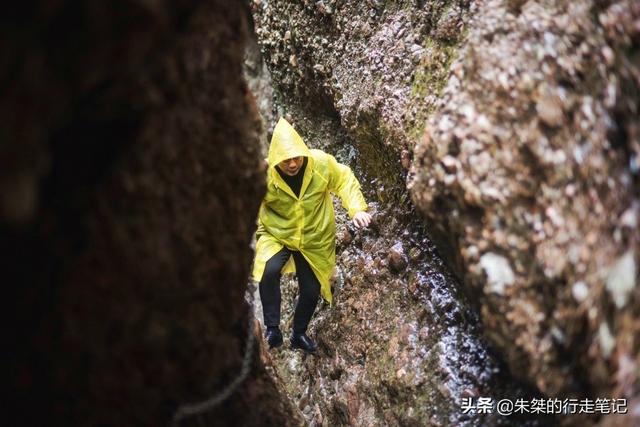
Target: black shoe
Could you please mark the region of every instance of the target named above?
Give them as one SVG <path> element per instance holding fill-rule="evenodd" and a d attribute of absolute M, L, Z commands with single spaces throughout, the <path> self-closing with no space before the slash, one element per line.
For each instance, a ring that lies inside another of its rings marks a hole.
<path fill-rule="evenodd" d="M 276 327 L 277 328 L 268 328 L 265 334 L 266 341 L 268 342 L 270 348 L 275 348 L 281 346 L 283 343 L 283 338 L 280 330 Z"/>
<path fill-rule="evenodd" d="M 317 349 L 316 344 L 305 334 L 297 334 L 293 333 L 290 339 L 292 349 L 293 348 L 298 348 L 308 353 L 315 353 Z"/>

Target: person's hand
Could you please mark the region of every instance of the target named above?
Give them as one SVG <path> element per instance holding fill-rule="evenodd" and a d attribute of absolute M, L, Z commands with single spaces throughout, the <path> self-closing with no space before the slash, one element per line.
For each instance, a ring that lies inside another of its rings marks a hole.
<path fill-rule="evenodd" d="M 358 212 L 354 215 L 353 220 L 354 225 L 358 228 L 368 227 L 371 221 L 372 217 L 369 213 L 362 211 Z"/>

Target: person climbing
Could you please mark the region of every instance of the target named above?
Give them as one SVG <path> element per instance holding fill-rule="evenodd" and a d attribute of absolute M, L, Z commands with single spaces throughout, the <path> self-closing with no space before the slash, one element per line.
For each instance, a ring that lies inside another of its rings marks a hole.
<path fill-rule="evenodd" d="M 252 276 L 259 284 L 259 293 L 263 308 L 264 323 L 266 327 L 265 338 L 271 348 L 280 346 L 283 342 L 280 326 L 281 299 L 280 282 L 282 273 L 296 272 L 299 288 L 299 295 L 293 318 L 293 330 L 290 339 L 291 346 L 312 353 L 316 351 L 316 344 L 305 333 L 316 307 L 319 295 L 332 304 L 330 281 L 335 265 L 335 233 L 336 229 L 334 209 L 330 192 L 337 194 L 356 227 L 368 227 L 372 216 L 366 212 L 367 204 L 360 189 L 360 184 L 348 166 L 338 163 L 333 156 L 317 149 L 309 149 L 294 128 L 284 118 L 280 118 L 274 130 L 268 154 L 267 191 L 259 210 L 256 251 Z"/>

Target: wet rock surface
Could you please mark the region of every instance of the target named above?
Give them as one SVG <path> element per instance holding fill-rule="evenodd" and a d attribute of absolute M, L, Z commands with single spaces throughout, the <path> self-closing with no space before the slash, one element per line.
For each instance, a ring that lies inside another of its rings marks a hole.
<path fill-rule="evenodd" d="M 626 369 L 628 364 L 638 367 L 639 303 L 637 264 L 640 238 L 636 222 L 638 211 L 637 161 L 640 66 L 638 50 L 640 7 L 639 2 L 522 2 L 514 11 L 512 2 L 492 1 L 481 6 L 469 27 L 466 45 L 452 66 L 452 71 L 438 108 L 416 150 L 410 183 L 413 201 L 428 218 L 442 226 L 440 236 L 452 249 L 448 254 L 479 298 L 484 327 L 509 364 L 512 371 L 536 384 L 539 389 L 551 396 L 569 393 L 634 397 L 638 392 L 637 374 Z"/>
<path fill-rule="evenodd" d="M 447 282 L 446 289 L 462 289 L 478 312 L 483 334 L 507 363 L 511 373 L 550 396 L 632 397 L 637 394 L 638 339 L 637 234 L 638 112 L 638 2 L 540 2 L 523 1 L 456 2 L 324 2 L 253 1 L 252 8 L 258 39 L 277 92 L 276 115 L 287 115 L 314 146 L 331 151 L 365 178 L 368 199 L 376 202 L 391 234 L 378 234 L 374 243 L 360 248 L 363 261 L 351 264 L 359 233 L 338 232 L 339 251 L 352 255 L 339 261 L 340 270 L 371 285 L 381 270 L 387 293 L 395 293 L 398 277 L 406 277 L 406 297 L 420 290 L 419 281 L 407 280 L 410 274 L 433 267 L 420 265 L 424 243 L 411 245 L 402 237 L 406 268 L 399 250 L 391 251 L 410 222 L 391 219 L 400 213 L 389 206 L 402 206 L 400 216 L 410 211 L 404 188 L 407 169 L 412 201 L 426 218 L 424 228 L 462 282 Z M 378 406 L 355 399 L 352 384 L 340 371 L 365 379 L 368 374 L 349 365 L 349 369 L 327 369 L 343 386 L 343 398 L 333 398 L 333 420 L 356 425 L 373 420 L 402 420 L 381 415 L 393 399 Z M 349 325 L 349 310 L 375 323 L 375 309 L 345 309 L 343 299 L 334 310 Z M 367 302 L 363 289 L 346 285 L 349 304 Z M 346 331 L 328 321 L 324 328 L 352 343 L 356 328 Z M 388 306 L 411 314 L 412 300 L 390 298 Z M 325 362 L 314 360 L 307 371 L 310 384 L 314 384 Z M 449 315 L 462 329 L 468 320 L 462 308 Z M 392 338 L 402 335 L 391 319 L 382 323 Z M 596 422 L 598 418 L 562 417 L 565 423 Z M 464 307 L 457 292 L 450 291 L 452 307 Z M 402 365 L 396 369 L 396 382 L 412 369 Z M 371 300 L 386 301 L 370 286 Z M 386 253 L 377 257 L 367 253 L 373 247 Z M 430 418 L 418 415 L 422 423 L 447 419 Z M 358 397 L 376 395 L 372 387 Z M 396 325 L 413 321 L 396 317 Z M 375 348 L 370 340 L 361 348 Z M 362 379 L 356 390 L 371 381 Z"/>
<path fill-rule="evenodd" d="M 381 208 L 375 203 L 376 223 L 368 230 L 355 230 L 348 221 L 345 213 L 339 210 L 339 231 L 347 229 L 354 237 L 351 243 L 338 245 L 338 264 L 334 286 L 334 307 L 320 303 L 308 332 L 318 342 L 318 355 L 308 355 L 285 347 L 270 351 L 274 369 L 309 425 L 316 426 L 450 425 L 472 426 L 499 425 L 543 425 L 554 420 L 540 417 L 502 417 L 495 414 L 463 414 L 460 406 L 463 398 L 491 397 L 495 399 L 535 396 L 536 392 L 505 378 L 505 369 L 490 351 L 480 332 L 478 317 L 457 290 L 457 281 L 447 273 L 415 217 L 402 208 Z M 294 277 L 283 279 L 282 331 L 286 338 L 290 332 L 298 285 Z M 421 252 L 406 263 L 404 271 L 396 271 L 387 260 L 392 245 L 399 233 L 407 246 Z M 256 315 L 261 318 L 259 306 Z"/>
<path fill-rule="evenodd" d="M 459 285 L 446 269 L 426 235 L 422 222 L 412 208 L 403 184 L 407 172 L 398 161 L 395 165 L 387 154 L 365 149 L 368 157 L 358 150 L 360 146 L 345 129 L 333 108 L 316 97 L 313 102 L 276 91 L 273 110 L 291 120 L 310 147 L 326 149 L 357 171 L 375 219 L 368 230 L 357 230 L 350 222 L 336 199 L 337 222 L 337 268 L 334 283 L 335 307 L 320 303 L 310 327 L 310 334 L 318 343 L 319 355 L 308 356 L 288 348 L 286 340 L 284 348 L 270 351 L 270 367 L 282 381 L 307 423 L 314 426 L 351 425 L 507 425 L 512 422 L 528 425 L 543 425 L 544 420 L 500 417 L 496 414 L 464 415 L 459 407 L 463 397 L 517 397 L 532 396 L 536 393 L 509 378 L 504 367 L 490 351 L 480 332 L 478 317 L 458 289 Z M 283 279 L 282 328 L 285 338 L 289 335 L 297 291 L 295 277 Z M 367 162 L 380 160 L 388 170 Z M 257 93 L 259 99 L 271 96 L 270 92 Z M 257 305 L 256 315 L 261 320 L 261 308 Z M 278 80 L 272 75 L 264 78 Z"/>
<path fill-rule="evenodd" d="M 373 1 L 351 2 L 329 0 L 321 2 L 252 1 L 252 8 L 259 44 L 275 84 L 282 93 L 295 98 L 308 108 L 317 109 L 317 105 L 327 104 L 338 115 L 342 128 L 350 134 L 357 150 L 366 158 L 376 158 L 379 162 L 360 162 L 360 167 L 367 169 L 385 185 L 397 185 L 379 167 L 384 160 L 386 169 L 393 170 L 399 161 L 408 169 L 415 138 L 424 127 L 424 120 L 433 109 L 446 79 L 449 67 L 464 33 L 465 25 L 476 6 L 471 1 L 443 2 L 427 2 L 421 1 L 391 2 Z"/>

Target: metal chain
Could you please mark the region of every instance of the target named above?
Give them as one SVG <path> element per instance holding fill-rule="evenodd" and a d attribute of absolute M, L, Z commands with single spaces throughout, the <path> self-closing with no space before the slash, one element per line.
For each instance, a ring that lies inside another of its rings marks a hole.
<path fill-rule="evenodd" d="M 245 351 L 240 371 L 237 377 L 232 380 L 226 387 L 209 398 L 205 400 L 198 402 L 179 406 L 174 415 L 171 427 L 179 427 L 182 421 L 187 418 L 196 415 L 200 415 L 211 410 L 220 404 L 232 395 L 246 378 L 250 372 L 251 366 L 251 357 L 255 346 L 254 329 L 254 314 L 253 312 L 255 287 L 250 283 L 247 290 L 248 294 L 248 298 L 244 295 L 249 305 L 247 334 Z"/>

